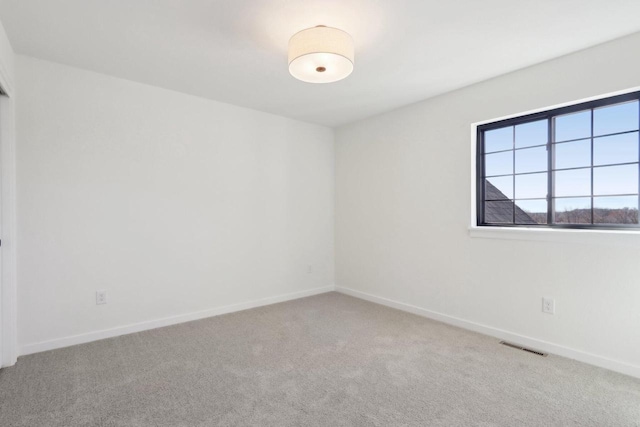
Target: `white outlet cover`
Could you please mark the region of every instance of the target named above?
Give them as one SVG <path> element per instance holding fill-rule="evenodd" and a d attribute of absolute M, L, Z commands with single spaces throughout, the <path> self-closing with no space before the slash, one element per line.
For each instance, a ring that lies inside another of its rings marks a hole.
<path fill-rule="evenodd" d="M 542 310 L 544 313 L 551 314 L 555 314 L 555 300 L 551 298 L 547 298 L 543 297 L 542 300 Z"/>
<path fill-rule="evenodd" d="M 96 305 L 106 304 L 107 302 L 107 295 L 106 290 L 99 290 L 97 291 L 96 292 Z"/>

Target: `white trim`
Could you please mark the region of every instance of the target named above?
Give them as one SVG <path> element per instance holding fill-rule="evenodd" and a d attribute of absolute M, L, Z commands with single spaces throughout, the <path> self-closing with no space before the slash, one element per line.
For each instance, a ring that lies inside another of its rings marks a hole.
<path fill-rule="evenodd" d="M 589 244 L 640 247 L 640 231 L 614 230 L 572 229 L 558 229 L 523 227 L 481 227 L 473 226 L 469 228 L 469 235 L 473 238 L 480 238 L 510 240 L 533 241 L 570 242 L 585 244 Z"/>
<path fill-rule="evenodd" d="M 8 67 L 4 58 L 0 58 L 0 86 L 4 92 L 10 97 L 13 97 L 14 91 L 13 83 L 9 72 Z"/>
<path fill-rule="evenodd" d="M 537 349 L 543 351 L 621 373 L 635 377 L 640 378 L 640 366 L 633 365 L 564 346 L 507 331 L 489 326 L 426 309 L 412 305 L 336 285 L 336 291 L 341 293 L 372 302 L 404 311 L 465 329 L 469 330 Z"/>
<path fill-rule="evenodd" d="M 0 96 L 0 196 L 1 203 L 0 212 L 0 225 L 2 244 L 0 256 L 0 367 L 12 366 L 17 361 L 17 296 L 16 273 L 16 254 L 15 239 L 16 235 L 15 194 L 16 182 L 15 159 L 15 99 L 13 75 L 13 64 L 14 54 L 1 22 L 0 24 L 0 87 L 7 96 Z"/>
<path fill-rule="evenodd" d="M 21 347 L 20 355 L 26 355 L 75 345 L 118 336 L 177 324 L 225 314 L 297 299 L 334 291 L 334 285 L 323 287 L 271 297 L 194 312 L 148 321 L 92 332 L 71 336 L 35 343 L 27 344 Z"/>
<path fill-rule="evenodd" d="M 2 343 L 0 358 L 0 367 L 11 366 L 16 363 L 18 354 L 17 335 L 17 299 L 16 266 L 16 202 L 15 194 L 16 184 L 15 155 L 15 100 L 6 96 L 0 96 L 0 166 L 1 170 L 0 187 L 1 208 L 0 212 L 2 233 L 1 237 L 0 300 L 1 305 L 0 309 L 1 321 L 0 339 Z"/>
<path fill-rule="evenodd" d="M 14 93 L 14 88 L 7 69 L 3 62 L 0 60 L 0 86 L 5 93 L 10 97 L 12 97 Z"/>
<path fill-rule="evenodd" d="M 477 176 L 477 128 L 481 123 L 475 123 L 470 126 L 471 132 L 471 157 L 470 155 L 471 163 L 471 181 L 470 179 L 471 208 L 470 227 L 477 227 L 477 182 L 476 184 Z"/>

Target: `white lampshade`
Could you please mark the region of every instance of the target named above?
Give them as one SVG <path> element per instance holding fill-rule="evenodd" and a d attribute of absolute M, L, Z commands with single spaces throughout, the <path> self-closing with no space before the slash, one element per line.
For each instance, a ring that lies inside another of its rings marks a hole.
<path fill-rule="evenodd" d="M 329 83 L 343 79 L 352 73 L 354 65 L 354 53 L 353 40 L 349 34 L 339 29 L 323 26 L 317 26 L 299 32 L 292 36 L 289 42 L 289 51 L 288 55 L 289 71 L 294 77 L 305 82 L 314 83 Z"/>

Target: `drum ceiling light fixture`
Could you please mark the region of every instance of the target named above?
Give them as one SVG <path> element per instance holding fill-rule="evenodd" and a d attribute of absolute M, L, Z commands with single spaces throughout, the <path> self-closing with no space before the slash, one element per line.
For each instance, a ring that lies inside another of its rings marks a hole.
<path fill-rule="evenodd" d="M 292 36 L 289 42 L 288 58 L 290 74 L 301 81 L 312 83 L 329 83 L 344 79 L 352 73 L 354 66 L 354 50 L 352 37 L 347 33 L 339 29 L 321 25 L 300 31 Z"/>

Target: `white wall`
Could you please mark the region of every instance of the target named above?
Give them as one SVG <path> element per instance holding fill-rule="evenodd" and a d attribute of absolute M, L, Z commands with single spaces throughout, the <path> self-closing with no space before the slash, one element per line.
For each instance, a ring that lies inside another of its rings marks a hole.
<path fill-rule="evenodd" d="M 471 147 L 470 127 L 472 123 L 633 87 L 640 85 L 640 33 L 513 73 L 385 114 L 336 129 L 336 286 L 355 290 L 360 297 L 367 294 L 468 321 L 467 325 L 479 324 L 531 338 L 538 345 L 558 351 L 568 347 L 564 353 L 640 376 L 640 235 L 570 241 L 496 240 L 470 237 L 471 197 Z M 556 298 L 556 316 L 550 316 L 541 312 L 541 296 Z"/>
<path fill-rule="evenodd" d="M 333 263 L 334 161 L 333 130 L 326 128 L 26 57 L 17 56 L 17 84 L 20 94 L 17 106 L 18 229 L 19 341 L 25 353 L 107 336 L 92 332 L 334 285 Z M 95 290 L 108 290 L 108 305 L 95 306 Z"/>

